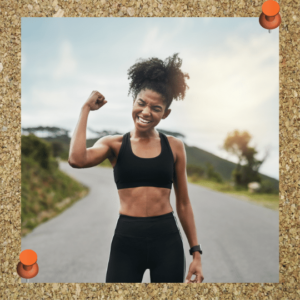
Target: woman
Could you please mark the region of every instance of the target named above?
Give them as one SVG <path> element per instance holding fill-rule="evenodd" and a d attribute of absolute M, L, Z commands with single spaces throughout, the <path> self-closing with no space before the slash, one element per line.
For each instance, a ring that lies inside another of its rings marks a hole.
<path fill-rule="evenodd" d="M 143 275 L 146 269 L 150 269 L 151 282 L 184 282 L 185 276 L 185 259 L 182 239 L 176 218 L 170 203 L 170 193 L 173 182 L 176 196 L 176 207 L 179 218 L 191 248 L 190 253 L 193 257 L 185 283 L 202 282 L 204 278 L 202 273 L 201 258 L 202 251 L 198 243 L 193 213 L 188 194 L 186 170 L 186 156 L 183 142 L 177 138 L 157 132 L 155 128 L 161 120 L 167 118 L 171 111 L 170 106 L 173 100 L 184 99 L 187 86 L 185 82 L 185 77 L 189 78 L 189 74 L 184 74 L 180 69 L 182 62 L 177 53 L 163 61 L 156 58 L 141 60 L 132 66 L 128 71 L 129 79 L 131 79 L 129 93 L 133 91 L 133 104 L 132 115 L 134 123 L 134 130 L 123 135 L 107 136 L 101 138 L 90 148 L 86 149 L 86 130 L 88 114 L 92 110 L 97 110 L 108 102 L 104 96 L 97 91 L 93 91 L 81 110 L 80 118 L 71 140 L 69 158 L 69 164 L 75 168 L 86 168 L 95 166 L 108 159 L 114 169 L 114 178 L 117 186 L 120 199 L 120 206 L 119 217 L 112 243 L 106 277 L 106 282 L 142 282 Z M 191 280 L 193 274 L 197 276 Z"/>

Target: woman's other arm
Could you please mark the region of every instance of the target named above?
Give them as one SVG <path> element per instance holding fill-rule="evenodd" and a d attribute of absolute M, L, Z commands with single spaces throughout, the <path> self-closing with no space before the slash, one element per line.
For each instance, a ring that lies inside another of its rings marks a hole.
<path fill-rule="evenodd" d="M 91 110 L 97 110 L 102 106 L 107 103 L 103 95 L 96 91 L 93 91 L 88 99 L 81 109 L 79 120 L 77 124 L 74 132 L 71 139 L 70 145 L 69 156 L 68 161 L 71 166 L 75 168 L 83 168 L 95 166 L 103 161 L 111 155 L 111 150 L 109 144 L 111 137 L 109 136 L 104 137 L 98 140 L 92 148 L 86 149 L 86 132 L 88 115 Z"/>
<path fill-rule="evenodd" d="M 186 154 L 183 142 L 181 140 L 174 138 L 174 144 L 176 151 L 175 171 L 174 178 L 174 189 L 176 197 L 176 210 L 182 226 L 187 237 L 189 244 L 190 248 L 196 245 L 199 245 L 197 235 L 193 211 L 190 200 L 188 194 L 187 180 L 186 167 Z M 193 262 L 190 267 L 189 272 L 187 276 L 187 282 L 202 282 L 204 278 L 203 276 L 201 264 L 201 254 L 197 251 L 193 253 Z M 192 273 L 196 275 L 195 280 L 191 280 Z"/>

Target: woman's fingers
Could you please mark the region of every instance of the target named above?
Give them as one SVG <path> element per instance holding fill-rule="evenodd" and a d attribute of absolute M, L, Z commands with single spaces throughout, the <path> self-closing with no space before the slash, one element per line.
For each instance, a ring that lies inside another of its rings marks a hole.
<path fill-rule="evenodd" d="M 192 276 L 186 279 L 185 283 L 199 283 L 203 282 L 204 278 L 205 277 L 198 275 L 200 274 L 192 274 L 196 276 L 192 279 L 191 278 Z"/>
<path fill-rule="evenodd" d="M 191 278 L 193 274 L 191 271 L 189 271 L 186 278 L 185 283 L 187 283 L 191 282 Z"/>

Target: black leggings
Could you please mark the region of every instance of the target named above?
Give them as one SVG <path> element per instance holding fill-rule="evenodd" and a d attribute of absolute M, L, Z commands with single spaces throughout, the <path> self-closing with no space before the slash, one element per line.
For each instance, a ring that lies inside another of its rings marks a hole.
<path fill-rule="evenodd" d="M 146 269 L 150 270 L 151 283 L 174 283 L 178 282 L 183 283 L 185 280 L 185 258 L 183 244 L 177 221 L 173 211 L 163 215 L 148 217 L 134 217 L 120 214 L 112 241 L 110 255 L 106 277 L 106 283 L 141 283 Z"/>

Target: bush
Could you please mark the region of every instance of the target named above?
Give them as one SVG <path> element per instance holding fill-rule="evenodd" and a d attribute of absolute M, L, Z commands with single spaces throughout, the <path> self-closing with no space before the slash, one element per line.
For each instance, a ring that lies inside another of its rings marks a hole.
<path fill-rule="evenodd" d="M 21 151 L 22 155 L 29 157 L 32 157 L 43 169 L 47 169 L 47 170 L 51 169 L 51 165 L 55 167 L 55 162 L 53 165 L 53 158 L 51 161 L 51 157 L 52 151 L 51 146 L 48 142 L 44 141 L 33 134 L 29 134 L 28 136 L 22 135 L 21 138 Z"/>
<path fill-rule="evenodd" d="M 51 142 L 51 144 L 54 158 L 55 157 L 60 157 L 61 154 L 64 150 L 63 144 L 62 143 L 57 141 L 55 141 Z"/>
<path fill-rule="evenodd" d="M 261 182 L 261 186 L 258 192 L 261 193 L 269 193 L 276 194 L 280 192 L 275 188 L 274 187 L 271 181 L 269 180 L 264 180 Z"/>
<path fill-rule="evenodd" d="M 193 182 L 197 182 L 199 179 L 199 175 L 195 173 L 194 172 L 191 176 L 191 181 Z"/>
<path fill-rule="evenodd" d="M 60 158 L 63 160 L 67 161 L 69 158 L 69 152 L 68 151 L 64 151 L 60 153 Z"/>
<path fill-rule="evenodd" d="M 211 180 L 217 182 L 222 183 L 223 181 L 222 177 L 219 173 L 215 171 L 213 165 L 211 163 L 207 162 L 206 165 L 206 177 Z"/>
<path fill-rule="evenodd" d="M 186 169 L 187 171 L 187 175 L 190 176 L 195 176 L 194 174 L 198 175 L 199 177 L 203 177 L 205 175 L 205 171 L 202 167 L 198 166 L 191 165 L 187 165 Z"/>

